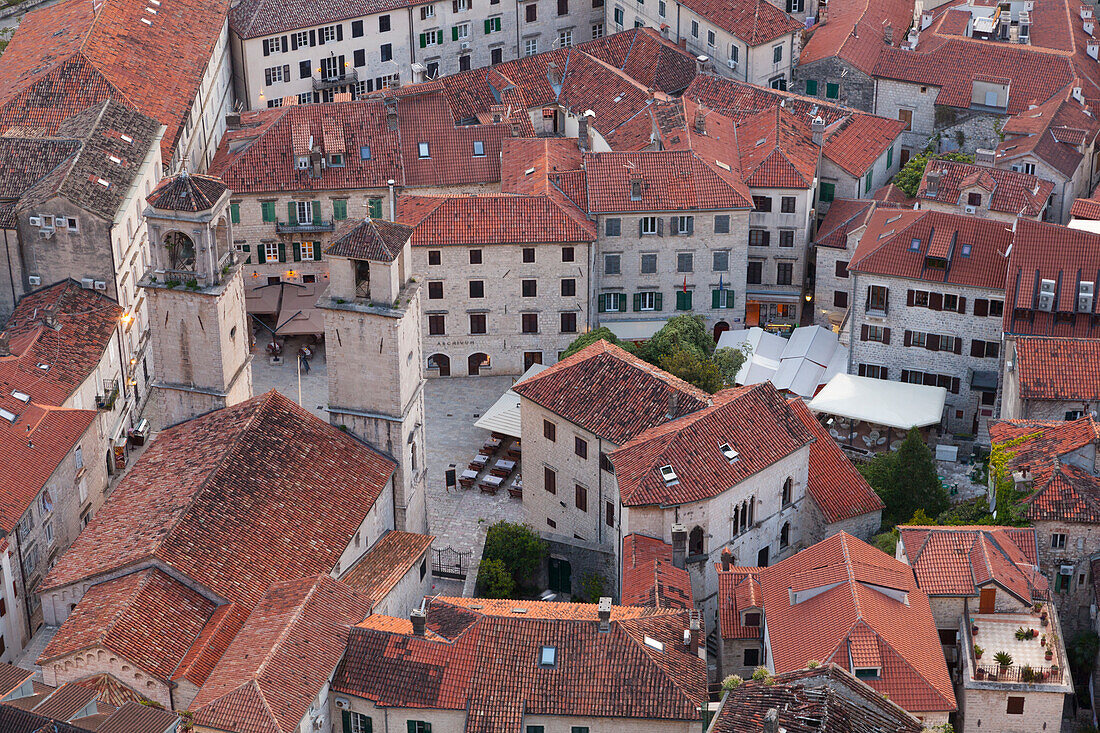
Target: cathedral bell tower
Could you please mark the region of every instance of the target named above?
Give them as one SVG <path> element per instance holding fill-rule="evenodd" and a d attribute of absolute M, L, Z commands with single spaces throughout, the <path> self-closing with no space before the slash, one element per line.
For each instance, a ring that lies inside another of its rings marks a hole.
<path fill-rule="evenodd" d="M 398 464 L 394 478 L 394 521 L 396 529 L 420 533 L 428 531 L 425 504 L 425 428 L 422 368 L 420 286 L 411 277 L 411 227 L 379 219 L 367 219 L 347 226 L 325 252 L 329 265 L 329 286 L 316 305 L 324 311 L 330 422 L 339 425 L 377 449 L 390 455 Z"/>
<path fill-rule="evenodd" d="M 152 262 L 140 283 L 149 299 L 150 332 L 156 372 L 153 381 L 168 425 L 252 398 L 250 335 L 245 309 L 242 273 L 234 261 L 228 188 L 217 178 L 183 173 L 163 179 L 148 197 L 145 215 L 148 224 Z"/>

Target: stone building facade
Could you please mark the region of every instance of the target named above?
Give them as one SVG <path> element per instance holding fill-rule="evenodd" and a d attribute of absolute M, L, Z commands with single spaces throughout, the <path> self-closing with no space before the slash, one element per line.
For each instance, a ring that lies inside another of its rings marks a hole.
<path fill-rule="evenodd" d="M 875 112 L 875 79 L 871 76 L 850 63 L 836 56 L 830 56 L 798 64 L 794 72 L 795 79 L 791 89 L 799 94 L 822 97 L 828 102 L 837 103 L 868 112 Z"/>

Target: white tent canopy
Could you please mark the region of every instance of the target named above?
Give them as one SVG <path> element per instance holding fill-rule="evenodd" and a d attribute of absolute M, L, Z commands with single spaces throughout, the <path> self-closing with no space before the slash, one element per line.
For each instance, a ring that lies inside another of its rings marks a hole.
<path fill-rule="evenodd" d="M 500 434 L 511 436 L 517 438 L 521 437 L 520 425 L 521 421 L 520 410 L 520 398 L 510 387 L 482 416 L 475 421 L 475 426 Z M 533 364 L 513 385 L 518 383 L 547 369 L 548 365 L 538 364 Z"/>
<path fill-rule="evenodd" d="M 945 388 L 869 378 L 843 373 L 834 376 L 807 405 L 813 411 L 903 430 L 931 425 L 939 423 L 943 414 L 947 391 Z"/>
<path fill-rule="evenodd" d="M 835 333 L 817 326 L 796 328 L 788 340 L 758 327 L 723 333 L 717 343 L 718 348 L 740 348 L 747 346 L 750 352 L 735 381 L 741 385 L 750 385 L 771 381 L 778 390 L 786 390 L 807 398 L 812 397 L 820 386 L 833 375 L 847 370 L 848 350 L 840 345 Z"/>

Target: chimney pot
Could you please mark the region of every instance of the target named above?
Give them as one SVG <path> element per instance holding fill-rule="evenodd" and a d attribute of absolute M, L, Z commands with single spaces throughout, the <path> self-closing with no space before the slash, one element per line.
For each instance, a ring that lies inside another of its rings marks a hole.
<path fill-rule="evenodd" d="M 674 567 L 684 569 L 686 565 L 687 528 L 683 525 L 678 523 L 673 525 L 671 530 L 672 542 L 672 559 Z"/>
<path fill-rule="evenodd" d="M 701 105 L 696 110 L 694 123 L 695 131 L 700 134 L 706 134 L 706 118 L 708 110 L 705 106 Z"/>
<path fill-rule="evenodd" d="M 995 150 L 979 148 L 975 152 L 975 164 L 981 166 L 994 167 L 995 159 Z"/>
<path fill-rule="evenodd" d="M 679 393 L 676 391 L 671 391 L 668 398 L 668 406 L 667 417 L 671 419 L 675 418 L 678 412 L 679 400 Z"/>
<path fill-rule="evenodd" d="M 721 556 L 722 569 L 725 571 L 729 571 L 733 561 L 732 553 L 728 547 L 723 549 Z"/>
<path fill-rule="evenodd" d="M 612 600 L 610 597 L 600 597 L 598 607 L 599 631 L 605 633 L 610 630 L 610 620 Z"/>
<path fill-rule="evenodd" d="M 778 733 L 779 728 L 778 711 L 776 708 L 770 708 L 765 714 L 762 729 L 763 733 Z"/>
<path fill-rule="evenodd" d="M 823 137 L 826 125 L 824 119 L 820 116 L 816 116 L 811 123 L 811 131 L 813 143 L 819 146 L 823 146 Z"/>
<path fill-rule="evenodd" d="M 421 637 L 425 636 L 426 622 L 426 610 L 419 608 L 411 610 L 410 615 L 410 619 L 413 629 L 413 635 Z"/>
<path fill-rule="evenodd" d="M 926 191 L 926 195 L 930 197 L 935 197 L 938 193 L 938 184 L 941 174 L 938 170 L 928 171 L 926 178 L 927 180 Z"/>
<path fill-rule="evenodd" d="M 0 332 L 0 357 L 11 355 L 10 342 L 10 338 L 7 332 Z"/>

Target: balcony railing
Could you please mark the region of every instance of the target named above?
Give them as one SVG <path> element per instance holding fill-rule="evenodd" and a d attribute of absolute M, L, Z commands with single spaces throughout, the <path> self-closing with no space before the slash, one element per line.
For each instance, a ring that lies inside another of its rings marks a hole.
<path fill-rule="evenodd" d="M 975 665 L 974 679 L 990 681 L 1019 683 L 1042 684 L 1059 684 L 1063 682 L 1064 672 L 1061 668 L 1051 667 L 1038 667 L 1018 666 L 1000 667 L 994 662 L 990 664 L 980 664 Z"/>
<path fill-rule="evenodd" d="M 352 69 L 341 74 L 316 76 L 312 76 L 312 83 L 314 91 L 318 91 L 344 85 L 352 84 L 358 81 L 358 74 L 356 70 Z"/>
<path fill-rule="evenodd" d="M 334 221 L 329 221 L 316 220 L 312 221 L 286 222 L 276 221 L 276 229 L 277 233 L 300 233 L 323 232 L 330 232 L 334 230 Z"/>
<path fill-rule="evenodd" d="M 97 409 L 111 411 L 119 395 L 120 389 L 118 379 L 110 379 L 102 381 L 102 393 L 96 395 L 96 403 Z"/>

